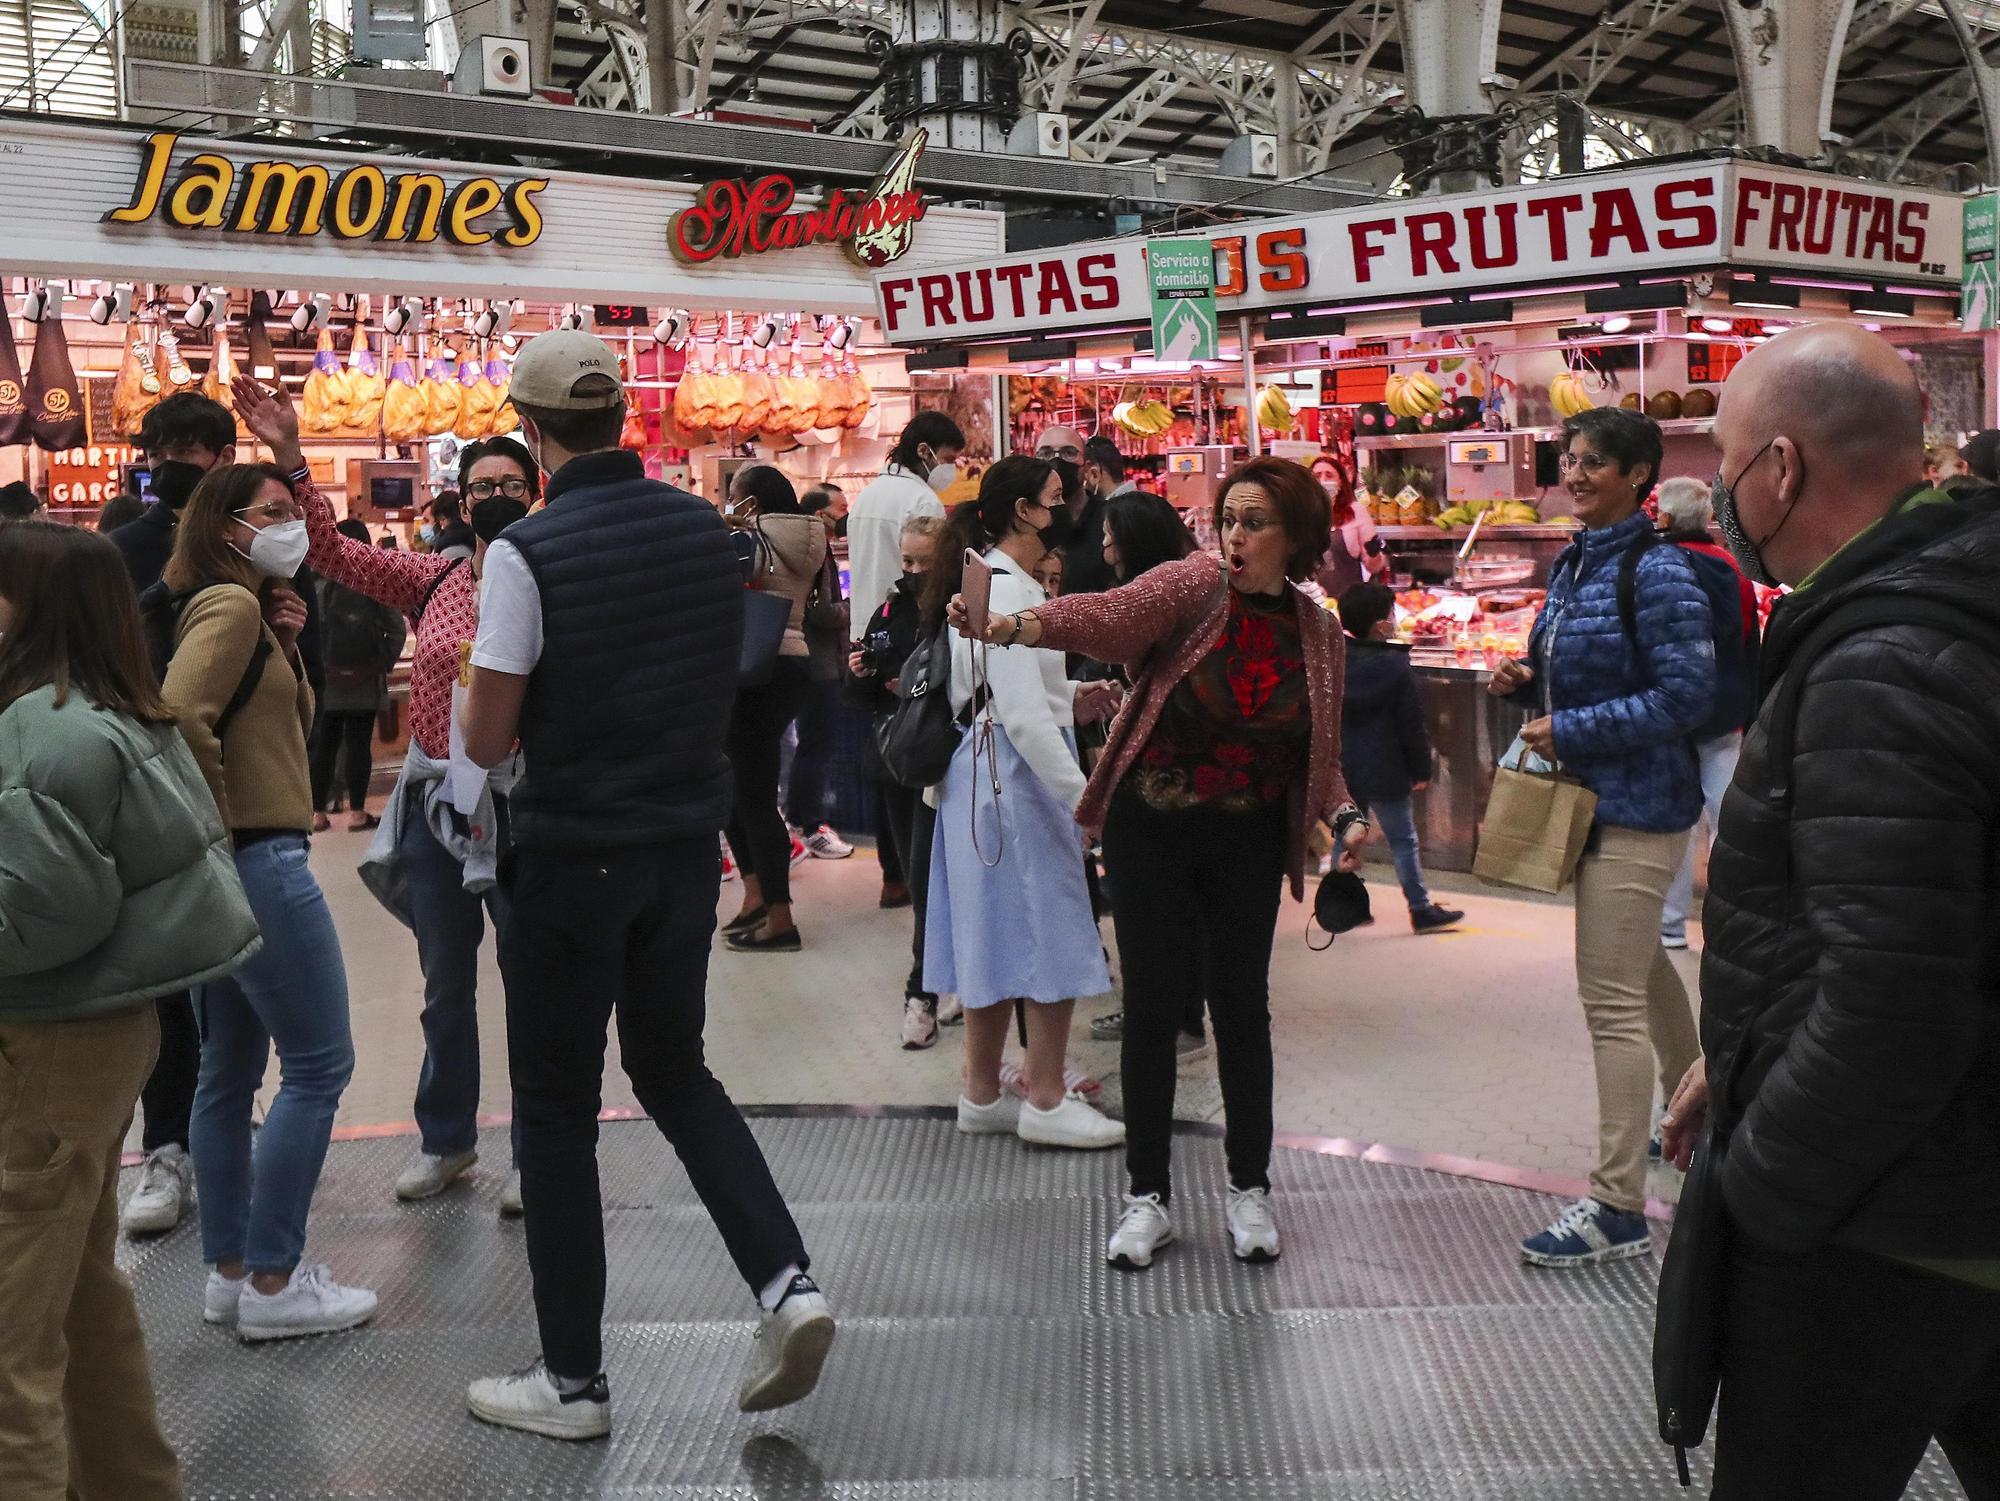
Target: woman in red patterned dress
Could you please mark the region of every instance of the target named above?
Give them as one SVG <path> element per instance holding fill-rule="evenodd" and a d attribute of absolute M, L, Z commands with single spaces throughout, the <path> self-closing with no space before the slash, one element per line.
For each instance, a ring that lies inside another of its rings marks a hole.
<path fill-rule="evenodd" d="M 504 436 L 468 445 L 460 457 L 460 484 L 478 541 L 472 560 L 375 547 L 339 534 L 332 505 L 313 485 L 299 453 L 296 414 L 256 383 L 243 379 L 234 387 L 237 413 L 295 480 L 311 540 L 307 563 L 318 574 L 405 614 L 415 630 L 410 693 L 411 751 L 363 875 L 377 895 L 415 934 L 426 989 L 422 1021 L 427 1048 L 414 1100 L 421 1148 L 395 1184 L 398 1199 L 419 1200 L 443 1191 L 475 1164 L 480 1073 L 476 981 L 486 914 L 498 933 L 507 920 L 506 898 L 494 881 L 494 866 L 506 839 L 508 769 L 497 769 L 471 818 L 453 807 L 450 776 L 453 694 L 465 652 L 477 634 L 479 576 L 487 546 L 505 525 L 523 516 L 539 495 L 539 470 L 521 443 Z M 509 1172 L 500 1202 L 502 1214 L 520 1214 L 518 1172 Z"/>
<path fill-rule="evenodd" d="M 1313 575 L 1331 536 L 1328 493 L 1306 470 L 1289 461 L 1259 458 L 1224 480 L 1213 509 L 1223 558 L 1201 552 L 1157 567 L 1109 593 L 1070 596 L 991 621 L 993 644 L 1043 646 L 1127 664 L 1134 683 L 1076 815 L 1080 824 L 1101 829 L 1124 980 L 1123 1072 L 1130 1190 L 1106 1259 L 1125 1268 L 1144 1268 L 1172 1238 L 1170 1166 L 1177 1032 L 1189 1000 L 1205 980 L 1227 1120 L 1228 1224 L 1235 1254 L 1243 1260 L 1273 1260 L 1280 1244 L 1268 1201 L 1274 1080 L 1267 974 L 1283 888 L 1302 900 L 1307 832 L 1321 818 L 1333 822 L 1343 871 L 1357 870 L 1368 827 L 1341 779 L 1339 733 L 1344 654 L 1338 622 L 1296 586 Z"/>

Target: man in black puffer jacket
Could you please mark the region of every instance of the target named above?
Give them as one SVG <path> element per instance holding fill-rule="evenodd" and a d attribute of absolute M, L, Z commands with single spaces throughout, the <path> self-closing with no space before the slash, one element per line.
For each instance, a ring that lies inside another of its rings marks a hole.
<path fill-rule="evenodd" d="M 1898 1498 L 1935 1435 L 1974 1497 L 2000 1497 L 2000 959 L 1993 925 L 2000 790 L 2000 491 L 1948 495 L 1922 484 L 1921 398 L 1909 369 L 1888 343 L 1851 327 L 1820 325 L 1785 334 L 1749 356 L 1729 380 L 1715 430 L 1723 461 L 1717 513 L 1749 576 L 1794 584 L 1765 638 L 1762 707 L 1725 802 L 1712 860 L 1702 976 L 1704 1055 L 1672 1104 L 1667 1149 L 1682 1161 L 1711 1102 L 1723 1151 L 1720 1181 L 1731 1230 L 1721 1297 L 1721 1381 L 1713 1497 L 1855 1501 Z M 1789 756 L 1772 754 L 1781 681 L 1795 663 L 1806 673 Z M 1894 618 L 1855 627 L 1870 609 Z"/>

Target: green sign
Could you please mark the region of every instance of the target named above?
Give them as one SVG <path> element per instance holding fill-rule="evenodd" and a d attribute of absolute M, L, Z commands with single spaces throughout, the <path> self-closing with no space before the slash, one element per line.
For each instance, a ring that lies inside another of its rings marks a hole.
<path fill-rule="evenodd" d="M 1200 238 L 1150 241 L 1146 247 L 1155 359 L 1181 361 L 1205 361 L 1218 359 L 1218 319 L 1215 296 L 1214 254 L 1211 242 Z"/>
<path fill-rule="evenodd" d="M 2000 326 L 2000 251 L 2000 196 L 1990 193 L 1967 199 L 1964 211 L 1963 263 L 1961 293 L 1962 326 L 1969 331 L 1990 330 Z"/>

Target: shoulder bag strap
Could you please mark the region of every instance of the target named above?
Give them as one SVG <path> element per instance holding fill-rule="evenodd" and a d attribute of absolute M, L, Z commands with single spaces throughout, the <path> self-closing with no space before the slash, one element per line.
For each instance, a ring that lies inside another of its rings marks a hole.
<path fill-rule="evenodd" d="M 430 604 L 435 595 L 453 571 L 467 561 L 462 558 L 453 558 L 445 569 L 440 571 L 427 587 L 416 610 L 411 617 L 412 626 L 420 625 L 423 614 Z"/>

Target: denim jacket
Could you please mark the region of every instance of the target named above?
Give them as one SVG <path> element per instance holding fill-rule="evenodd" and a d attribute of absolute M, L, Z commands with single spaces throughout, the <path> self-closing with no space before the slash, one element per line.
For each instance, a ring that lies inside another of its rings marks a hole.
<path fill-rule="evenodd" d="M 1562 553 L 1551 570 L 1548 598 L 1530 639 L 1537 678 L 1527 691 L 1554 720 L 1554 742 L 1560 763 L 1597 793 L 1599 823 L 1646 832 L 1675 833 L 1692 827 L 1701 813 L 1702 797 L 1692 735 L 1710 714 L 1717 685 L 1710 613 L 1705 593 L 1686 556 L 1676 547 L 1648 547 L 1636 569 L 1636 643 L 1624 630 L 1617 597 L 1620 559 L 1654 523 L 1642 512 L 1613 527 L 1584 533 Z"/>

